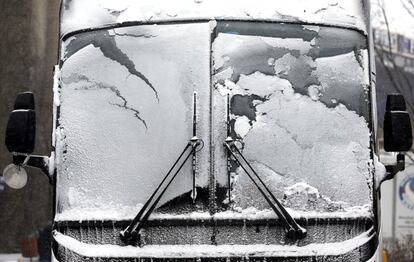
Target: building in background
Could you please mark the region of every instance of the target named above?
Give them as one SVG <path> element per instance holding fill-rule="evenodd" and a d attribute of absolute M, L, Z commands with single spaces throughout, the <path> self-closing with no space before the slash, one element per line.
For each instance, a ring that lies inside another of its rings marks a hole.
<path fill-rule="evenodd" d="M 383 29 L 373 29 L 374 42 L 378 51 L 388 53 L 383 57 L 387 59 L 384 62 L 387 67 L 393 68 L 395 63 L 399 70 L 409 73 L 414 73 L 414 39 L 401 34 L 391 32 L 388 35 L 388 31 Z M 393 62 L 389 60 L 389 54 L 390 49 L 391 51 L 391 55 L 394 59 Z M 391 44 L 388 43 L 391 42 Z M 382 62 L 378 61 L 380 63 Z"/>

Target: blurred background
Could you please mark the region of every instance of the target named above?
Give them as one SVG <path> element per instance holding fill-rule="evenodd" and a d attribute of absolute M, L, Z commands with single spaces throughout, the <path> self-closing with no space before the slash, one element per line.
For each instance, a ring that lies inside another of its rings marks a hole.
<path fill-rule="evenodd" d="M 51 142 L 53 66 L 57 63 L 60 0 L 1 0 L 0 5 L 1 42 L 0 70 L 0 171 L 11 162 L 11 157 L 3 143 L 4 134 L 8 116 L 18 92 L 30 90 L 35 93 L 37 117 L 37 137 L 35 154 L 49 155 Z M 414 120 L 414 96 L 412 88 L 414 81 L 414 0 L 372 0 L 372 16 L 376 57 L 377 79 L 378 117 L 381 126 L 385 109 L 386 93 L 397 92 L 404 94 L 412 120 Z M 42 259 L 48 261 L 49 242 L 47 241 L 52 217 L 52 189 L 44 175 L 34 169 L 30 169 L 28 185 L 20 190 L 13 190 L 0 183 L 0 254 L 17 254 L 22 252 L 22 241 L 29 239 L 39 239 L 39 252 Z M 385 247 L 390 254 L 391 261 L 414 261 L 414 211 L 410 210 L 403 215 L 399 213 L 397 202 L 399 179 L 383 184 L 382 203 Z M 408 155 L 408 164 L 412 166 L 413 162 L 413 149 Z M 400 177 L 410 174 L 414 174 L 414 170 L 408 168 Z M 384 152 L 383 159 L 388 158 Z M 405 219 L 399 219 L 402 215 Z"/>
<path fill-rule="evenodd" d="M 59 24 L 58 24 L 60 0 L 1 0 L 0 5 L 0 32 L 1 37 L 0 44 L 0 151 L 0 166 L 1 170 L 11 162 L 11 157 L 4 145 L 4 134 L 9 113 L 13 106 L 15 97 L 18 92 L 30 90 L 34 92 L 36 101 L 37 123 L 36 154 L 45 155 L 50 155 L 52 120 L 52 100 L 53 68 L 57 60 L 57 55 Z M 19 191 L 0 185 L 0 253 L 21 253 L 22 239 L 39 236 L 39 231 L 44 229 L 50 223 L 52 214 L 52 189 L 45 176 L 36 170 L 31 169 L 28 178 L 28 185 Z"/>

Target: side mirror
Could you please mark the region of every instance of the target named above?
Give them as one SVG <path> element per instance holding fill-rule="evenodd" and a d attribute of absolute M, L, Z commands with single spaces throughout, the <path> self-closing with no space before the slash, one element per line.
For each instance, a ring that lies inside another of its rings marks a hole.
<path fill-rule="evenodd" d="M 412 134 L 411 123 L 409 115 L 406 110 L 406 106 L 404 98 L 401 94 L 391 94 L 387 96 L 386 109 L 384 120 L 384 150 L 388 152 L 404 152 L 409 151 L 412 145 L 412 141 L 413 139 Z"/>
<path fill-rule="evenodd" d="M 36 115 L 34 109 L 34 98 L 33 93 L 29 92 L 19 93 L 15 101 L 14 110 L 10 114 L 6 130 L 6 134 L 5 143 L 9 151 L 9 152 L 30 154 L 34 151 L 36 130 Z"/>
<path fill-rule="evenodd" d="M 410 117 L 406 110 L 406 106 L 404 98 L 401 94 L 391 94 L 387 96 L 386 109 L 384 120 L 384 150 L 388 152 L 398 152 L 396 159 L 396 163 L 393 165 L 385 165 L 386 173 L 382 178 L 378 180 L 377 188 L 380 188 L 381 183 L 394 178 L 397 173 L 405 169 L 405 155 L 403 152 L 409 151 L 412 145 L 412 133 Z"/>
<path fill-rule="evenodd" d="M 28 166 L 38 168 L 48 177 L 50 183 L 52 184 L 53 177 L 49 172 L 49 158 L 45 156 L 30 155 L 34 151 L 36 131 L 36 119 L 34 97 L 33 92 L 22 92 L 24 93 L 19 93 L 15 101 L 14 109 L 10 114 L 6 130 L 5 143 L 10 153 L 13 153 L 13 163 L 9 165 L 4 169 L 2 178 L 8 186 L 15 189 L 19 189 L 25 186 L 27 181 L 27 174 L 24 167 Z"/>

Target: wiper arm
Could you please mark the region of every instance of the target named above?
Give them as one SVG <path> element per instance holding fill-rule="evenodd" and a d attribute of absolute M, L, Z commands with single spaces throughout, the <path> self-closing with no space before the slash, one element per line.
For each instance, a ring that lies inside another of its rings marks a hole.
<path fill-rule="evenodd" d="M 281 219 L 287 230 L 287 236 L 290 238 L 302 238 L 306 236 L 307 231 L 296 222 L 289 213 L 277 199 L 257 173 L 243 155 L 234 143 L 234 140 L 230 137 L 228 137 L 225 142 L 224 145 L 228 153 L 232 155 L 235 160 L 238 164 L 246 173 L 264 197 L 277 216 Z"/>
<path fill-rule="evenodd" d="M 172 182 L 176 177 L 184 165 L 190 157 L 196 150 L 197 147 L 202 143 L 200 138 L 193 137 L 186 146 L 178 158 L 174 163 L 161 182 L 153 193 L 127 228 L 120 232 L 122 238 L 127 241 L 136 240 L 139 236 L 140 231 L 143 227 L 161 199 L 164 194 Z M 175 172 L 172 171 L 178 166 L 179 166 Z M 169 179 L 165 186 L 164 185 L 168 178 Z M 184 156 L 187 151 L 189 151 L 185 157 Z"/>
<path fill-rule="evenodd" d="M 193 137 L 189 141 L 180 155 L 158 186 L 136 216 L 128 226 L 127 228 L 120 232 L 121 238 L 127 242 L 136 240 L 140 236 L 140 232 L 143 227 L 161 199 L 164 194 L 172 182 L 176 177 L 191 155 L 192 157 L 192 188 L 191 197 L 194 204 L 196 199 L 196 181 L 195 183 L 196 175 L 196 150 L 199 145 L 204 146 L 204 142 L 199 138 L 197 136 L 197 93 L 194 91 L 193 98 Z M 168 178 L 169 179 L 166 185 L 164 185 Z M 174 169 L 178 166 L 177 170 Z M 185 155 L 188 150 L 189 152 Z"/>

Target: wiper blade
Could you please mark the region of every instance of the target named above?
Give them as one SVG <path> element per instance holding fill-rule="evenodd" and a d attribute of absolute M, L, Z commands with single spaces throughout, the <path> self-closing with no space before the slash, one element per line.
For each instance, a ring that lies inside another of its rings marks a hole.
<path fill-rule="evenodd" d="M 193 203 L 195 203 L 196 197 L 196 164 L 197 160 L 196 155 L 197 149 L 201 144 L 201 150 L 205 143 L 199 138 L 197 136 L 197 93 L 194 91 L 193 98 L 193 137 L 189 141 L 182 152 L 164 177 L 160 184 L 158 186 L 136 216 L 128 226 L 127 228 L 120 232 L 121 238 L 126 242 L 130 242 L 140 238 L 140 232 L 143 227 L 166 191 L 172 182 L 176 177 L 191 155 L 192 157 L 192 189 L 191 196 Z M 164 183 L 169 179 L 167 183 Z M 188 150 L 189 152 L 185 155 Z"/>
<path fill-rule="evenodd" d="M 140 237 L 139 236 L 140 231 L 143 227 L 161 199 L 164 194 L 172 182 L 176 177 L 184 165 L 190 157 L 196 150 L 196 149 L 201 143 L 201 139 L 194 136 L 186 146 L 178 158 L 174 163 L 161 182 L 153 193 L 127 228 L 120 232 L 121 237 L 126 241 L 133 241 Z M 172 171 L 178 166 L 179 166 L 175 172 Z M 168 178 L 169 179 L 165 186 L 164 185 Z M 184 156 L 187 151 L 189 151 L 185 157 Z"/>
<path fill-rule="evenodd" d="M 257 173 L 246 159 L 241 152 L 237 147 L 231 137 L 228 137 L 225 142 L 224 145 L 230 155 L 232 155 L 235 160 L 238 164 L 246 173 L 260 192 L 264 197 L 277 216 L 281 219 L 287 230 L 287 236 L 290 238 L 302 238 L 306 236 L 307 231 L 296 222 L 289 213 L 284 207 L 277 199 Z"/>

